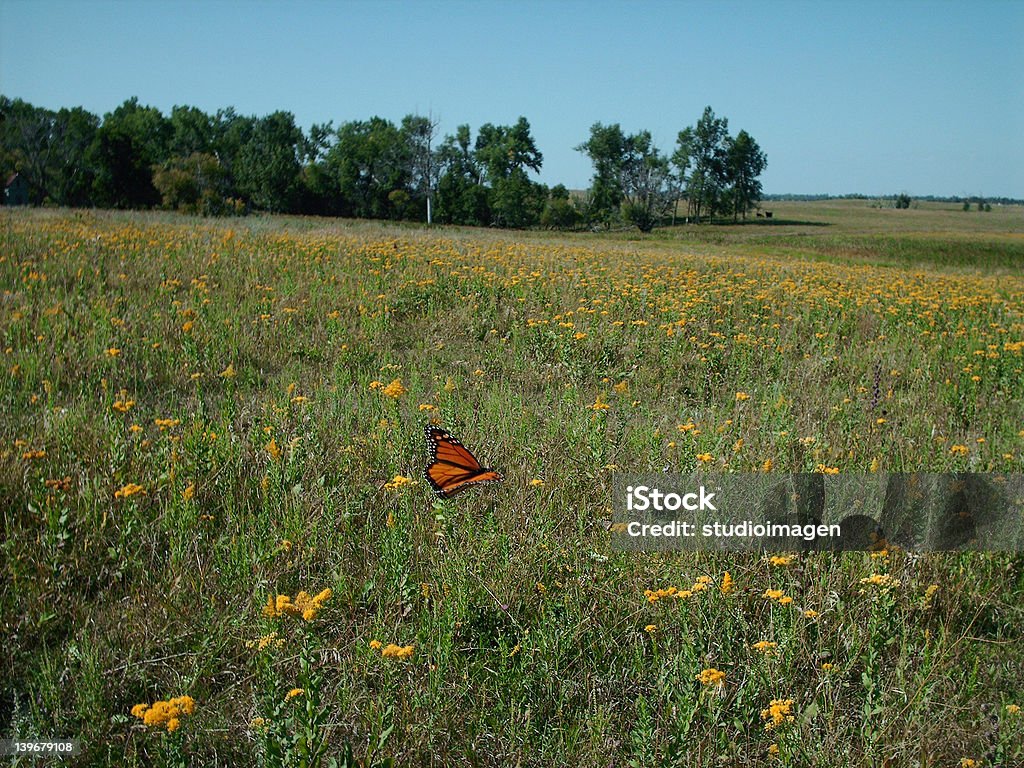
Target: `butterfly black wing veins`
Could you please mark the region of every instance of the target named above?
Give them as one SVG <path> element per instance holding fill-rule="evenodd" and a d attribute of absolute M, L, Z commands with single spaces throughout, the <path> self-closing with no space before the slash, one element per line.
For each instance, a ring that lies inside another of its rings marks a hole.
<path fill-rule="evenodd" d="M 502 480 L 502 476 L 495 470 L 482 465 L 461 441 L 442 428 L 428 425 L 425 429 L 429 460 L 424 472 L 427 482 L 440 498 L 446 499 L 473 486 L 494 483 Z M 443 448 L 446 455 L 438 455 Z"/>

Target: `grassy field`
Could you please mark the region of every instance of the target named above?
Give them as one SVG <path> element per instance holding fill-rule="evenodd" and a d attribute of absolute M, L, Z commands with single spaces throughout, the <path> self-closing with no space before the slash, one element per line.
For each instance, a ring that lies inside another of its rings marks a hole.
<path fill-rule="evenodd" d="M 0 414 L 0 519 L 2 526 L 0 737 L 79 738 L 82 765 L 240 765 L 795 766 L 1012 766 L 1024 762 L 1024 557 L 1018 554 L 881 552 L 770 557 L 722 553 L 647 554 L 615 552 L 607 531 L 612 473 L 704 469 L 723 472 L 1020 471 L 1024 468 L 1024 210 L 1008 207 L 981 214 L 933 204 L 906 211 L 871 209 L 865 201 L 770 204 L 774 217 L 744 224 L 596 234 L 511 233 L 307 219 L 259 218 L 213 221 L 158 214 L 0 210 Z M 425 423 L 442 423 L 505 475 L 505 481 L 439 503 L 423 481 Z"/>

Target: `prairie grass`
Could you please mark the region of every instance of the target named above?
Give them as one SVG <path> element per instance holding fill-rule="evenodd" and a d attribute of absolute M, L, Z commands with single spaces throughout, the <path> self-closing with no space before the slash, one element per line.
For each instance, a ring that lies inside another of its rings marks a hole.
<path fill-rule="evenodd" d="M 0 736 L 80 738 L 83 764 L 438 765 L 826 766 L 1020 764 L 1023 752 L 1024 560 L 1018 554 L 804 554 L 773 562 L 755 554 L 622 554 L 609 546 L 609 490 L 613 471 L 938 471 L 1021 472 L 1024 465 L 1024 301 L 1019 212 L 995 211 L 993 231 L 952 229 L 961 212 L 930 211 L 916 230 L 883 211 L 829 212 L 776 205 L 794 225 L 676 228 L 650 237 L 500 233 L 284 218 L 211 221 L 156 214 L 19 211 L 1 212 L 0 518 L 2 525 Z M 436 503 L 422 479 L 425 422 L 441 422 L 506 476 L 503 484 Z M 135 705 L 165 706 L 151 726 Z M 165 709 L 185 697 L 195 705 L 187 717 Z"/>

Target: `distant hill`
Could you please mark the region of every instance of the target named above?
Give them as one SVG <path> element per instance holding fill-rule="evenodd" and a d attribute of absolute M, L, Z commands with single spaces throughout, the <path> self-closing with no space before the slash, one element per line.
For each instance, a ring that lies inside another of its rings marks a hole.
<path fill-rule="evenodd" d="M 868 200 L 892 198 L 896 195 L 869 195 L 853 193 L 839 195 L 819 194 L 802 194 L 783 193 L 779 194 L 762 194 L 762 201 L 816 201 L 840 199 L 859 199 Z M 980 201 L 991 204 L 1012 205 L 1024 205 L 1024 200 L 1004 197 L 958 196 L 910 195 L 915 200 L 932 202 L 955 203 L 961 203 L 965 201 L 973 203 Z"/>

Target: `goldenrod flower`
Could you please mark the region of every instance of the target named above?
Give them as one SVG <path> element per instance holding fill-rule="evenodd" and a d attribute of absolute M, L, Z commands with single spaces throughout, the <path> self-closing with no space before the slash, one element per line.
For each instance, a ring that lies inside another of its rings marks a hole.
<path fill-rule="evenodd" d="M 390 644 L 382 649 L 382 658 L 408 659 L 412 657 L 414 653 L 414 645 L 400 646 L 394 644 Z"/>
<path fill-rule="evenodd" d="M 415 482 L 412 478 L 400 475 L 397 475 L 390 481 L 384 484 L 384 490 L 395 490 L 403 487 L 404 486 L 414 484 Z"/>
<path fill-rule="evenodd" d="M 771 556 L 769 559 L 770 564 L 776 566 L 784 567 L 792 565 L 796 559 L 794 555 L 786 555 L 784 556 Z"/>
<path fill-rule="evenodd" d="M 165 701 L 157 701 L 151 705 L 143 704 L 137 704 L 131 708 L 131 715 L 143 720 L 146 726 L 154 727 L 165 726 L 170 733 L 176 730 L 181 726 L 181 717 L 193 714 L 195 707 L 195 703 L 192 697 L 186 695 Z"/>
<path fill-rule="evenodd" d="M 728 594 L 734 590 L 734 581 L 730 573 L 726 571 L 722 579 L 720 590 L 723 594 Z"/>
<path fill-rule="evenodd" d="M 859 583 L 863 584 L 877 586 L 888 589 L 900 586 L 901 582 L 890 574 L 872 574 L 871 576 L 861 579 Z"/>
<path fill-rule="evenodd" d="M 392 382 L 382 389 L 382 393 L 387 397 L 396 400 L 406 394 L 408 390 L 403 385 L 400 379 L 396 378 Z"/>
<path fill-rule="evenodd" d="M 791 722 L 795 719 L 792 714 L 793 699 L 775 699 L 770 702 L 769 707 L 761 711 L 761 718 L 766 721 L 764 726 L 766 731 L 770 731 L 776 728 L 784 722 Z"/>
<path fill-rule="evenodd" d="M 118 399 L 113 403 L 112 408 L 118 412 L 125 413 L 131 409 L 136 403 L 136 401 L 128 398 L 126 390 L 122 390 Z"/>
<path fill-rule="evenodd" d="M 275 439 L 272 438 L 264 447 L 267 452 L 274 461 L 278 461 L 282 456 L 282 452 Z"/>
<path fill-rule="evenodd" d="M 715 668 L 706 668 L 694 678 L 705 686 L 721 688 L 725 682 L 726 673 Z"/>
<path fill-rule="evenodd" d="M 115 492 L 115 499 L 126 498 L 139 493 L 146 493 L 145 489 L 143 486 L 133 483 L 128 483 L 122 487 L 122 488 Z"/>

